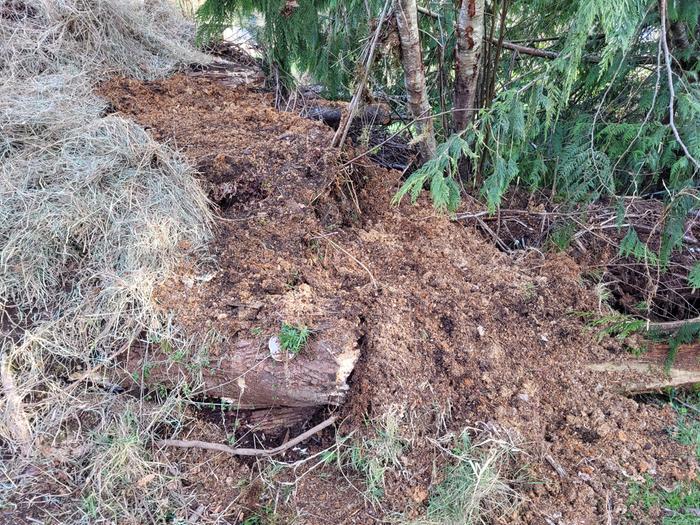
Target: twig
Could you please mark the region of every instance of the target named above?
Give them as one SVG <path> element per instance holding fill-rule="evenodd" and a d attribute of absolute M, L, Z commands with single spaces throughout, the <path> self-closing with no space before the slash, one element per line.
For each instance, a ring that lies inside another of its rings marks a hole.
<path fill-rule="evenodd" d="M 494 242 L 498 244 L 504 252 L 509 253 L 512 251 L 509 248 L 501 239 L 496 232 L 493 231 L 480 217 L 476 217 L 477 221 L 483 230 L 490 234 L 494 241 Z"/>
<path fill-rule="evenodd" d="M 691 410 L 699 414 L 700 414 L 700 409 L 677 398 L 675 398 L 674 400 L 673 398 L 673 403 L 678 403 Z"/>
<path fill-rule="evenodd" d="M 336 248 L 340 250 L 350 257 L 354 261 L 364 269 L 368 274 L 375 289 L 378 288 L 377 282 L 369 268 L 349 252 L 341 246 L 330 239 L 326 237 L 322 238 Z"/>
<path fill-rule="evenodd" d="M 199 520 L 206 509 L 207 508 L 203 505 L 199 505 L 192 515 L 189 519 L 188 522 L 192 525 L 196 524 Z"/>
<path fill-rule="evenodd" d="M 220 443 L 215 443 L 193 440 L 173 440 L 169 439 L 156 441 L 156 445 L 162 447 L 197 448 L 218 451 L 233 455 L 244 456 L 271 456 L 281 453 L 298 444 L 331 425 L 338 419 L 338 416 L 332 416 L 310 429 L 280 446 L 269 450 L 264 449 L 244 448 L 233 448 Z"/>
<path fill-rule="evenodd" d="M 675 92 L 673 82 L 673 74 L 671 64 L 671 54 L 668 47 L 666 26 L 667 20 L 667 0 L 660 0 L 661 38 L 663 49 L 669 88 L 669 124 L 676 140 L 681 147 L 686 157 L 695 165 L 696 169 L 700 169 L 700 162 L 692 156 L 680 136 L 675 123 L 674 116 Z"/>
<path fill-rule="evenodd" d="M 564 468 L 549 454 L 545 454 L 544 457 L 550 465 L 557 473 L 560 477 L 564 479 L 568 477 L 568 475 Z"/>

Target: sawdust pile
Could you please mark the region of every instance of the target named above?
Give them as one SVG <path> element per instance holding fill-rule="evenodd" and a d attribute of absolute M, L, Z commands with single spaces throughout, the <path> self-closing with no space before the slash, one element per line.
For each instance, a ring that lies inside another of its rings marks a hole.
<path fill-rule="evenodd" d="M 345 418 L 339 432 L 369 438 L 377 430 L 372 424 L 393 413 L 403 445 L 396 469 L 387 472 L 380 505 L 367 506 L 359 475 L 329 467 L 295 479 L 294 492 L 276 508 L 305 523 L 369 523 L 400 513 L 404 520 L 420 517 L 451 459 L 438 444 L 468 428 L 500 428 L 517 437 L 525 470 L 517 489 L 526 499 L 503 523 L 599 523 L 626 517 L 636 523 L 654 523 L 654 519 L 627 507 L 626 484 L 650 474 L 671 484 L 697 475 L 690 452 L 670 439 L 666 430 L 674 422 L 672 410 L 643 404 L 618 394 L 608 375 L 591 372 L 585 365 L 615 358 L 621 350 L 614 341 L 596 342 L 575 312 L 596 310 L 597 299 L 582 283 L 577 266 L 566 256 L 544 256 L 528 250 L 516 258 L 503 254 L 483 240 L 475 230 L 437 215 L 428 203 L 397 208 L 388 205 L 400 182 L 397 173 L 367 166 L 353 169 L 327 148 L 332 134 L 320 124 L 272 110 L 270 96 L 251 86 L 231 88 L 211 80 L 180 76 L 159 82 L 115 81 L 102 87 L 116 110 L 137 120 L 161 140 L 175 141 L 197 165 L 211 196 L 222 206 L 222 219 L 213 248 L 217 271 L 211 280 L 193 285 L 173 280 L 161 294 L 162 302 L 188 330 L 217 330 L 237 337 L 254 333 L 264 342 L 283 320 L 356 331 L 363 356 L 352 375 L 350 399 L 340 411 Z M 242 490 L 223 478 L 219 484 L 206 472 L 233 472 L 232 477 L 250 474 L 254 467 L 231 458 L 212 458 L 207 452 L 167 452 L 184 463 L 184 477 L 220 511 L 239 518 L 267 504 L 272 488 L 257 481 Z M 189 433 L 211 438 L 245 434 L 228 422 L 203 422 Z M 310 443 L 311 451 L 330 445 L 328 434 Z M 231 305 L 256 304 L 252 310 L 236 311 Z"/>

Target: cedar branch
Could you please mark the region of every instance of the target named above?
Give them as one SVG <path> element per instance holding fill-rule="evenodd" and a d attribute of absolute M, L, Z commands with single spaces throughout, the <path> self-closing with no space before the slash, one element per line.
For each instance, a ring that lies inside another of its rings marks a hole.
<path fill-rule="evenodd" d="M 666 26 L 667 20 L 667 0 L 661 0 L 660 4 L 661 32 L 660 36 L 663 49 L 669 88 L 669 124 L 676 140 L 681 147 L 686 157 L 695 165 L 696 169 L 700 169 L 700 162 L 694 158 L 681 138 L 675 123 L 674 111 L 675 97 L 675 91 L 673 83 L 673 74 L 671 64 L 672 57 L 668 47 Z"/>

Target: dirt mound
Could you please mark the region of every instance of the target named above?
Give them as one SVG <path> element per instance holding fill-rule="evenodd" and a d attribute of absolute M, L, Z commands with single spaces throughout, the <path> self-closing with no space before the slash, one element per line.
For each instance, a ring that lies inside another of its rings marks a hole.
<path fill-rule="evenodd" d="M 593 373 L 586 364 L 612 359 L 620 350 L 612 341 L 597 345 L 575 312 L 595 310 L 597 300 L 581 283 L 578 269 L 570 258 L 531 251 L 516 260 L 491 247 L 472 229 L 436 214 L 429 205 L 390 207 L 389 202 L 400 182 L 398 173 L 370 167 L 353 173 L 328 146 L 332 133 L 321 124 L 271 109 L 271 97 L 252 86 L 231 88 L 209 79 L 180 76 L 161 82 L 114 81 L 101 88 L 116 110 L 132 116 L 160 139 L 174 141 L 197 165 L 223 215 L 213 250 L 213 269 L 188 268 L 161 292 L 161 303 L 188 332 L 216 332 L 230 338 L 254 337 L 262 347 L 283 321 L 305 324 L 349 351 L 359 347 L 361 356 L 350 379 L 350 397 L 340 410 L 344 418 L 339 432 L 370 443 L 387 417 L 393 418 L 399 448 L 379 484 L 383 497 L 367 505 L 367 479 L 318 462 L 315 472 L 286 474 L 295 487 L 275 510 L 304 523 L 379 523 L 400 512 L 403 522 L 422 515 L 433 490 L 445 478 L 445 466 L 452 462 L 446 437 L 468 428 L 503 428 L 517 438 L 525 464 L 517 489 L 526 496 L 518 511 L 500 518 L 501 523 L 598 523 L 628 519 L 631 524 L 656 522 L 627 508 L 627 483 L 649 473 L 669 483 L 696 475 L 689 451 L 672 441 L 665 429 L 674 422 L 671 411 L 619 396 L 607 375 Z M 237 486 L 230 457 L 212 462 L 208 453 L 167 452 L 183 461 L 185 478 L 209 501 L 212 496 L 230 519 L 237 520 L 256 504 L 264 510 L 271 496 L 269 478 L 263 472 L 251 486 Z M 189 432 L 210 441 L 249 433 L 230 416 L 224 425 L 203 422 Z M 331 433 L 311 440 L 306 450 L 310 455 L 332 444 Z M 229 359 L 226 345 L 212 346 L 211 359 Z"/>

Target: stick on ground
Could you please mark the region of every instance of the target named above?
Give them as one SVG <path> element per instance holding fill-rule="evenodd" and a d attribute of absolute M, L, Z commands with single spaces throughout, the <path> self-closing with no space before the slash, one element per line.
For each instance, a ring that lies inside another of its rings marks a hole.
<path fill-rule="evenodd" d="M 160 440 L 156 442 L 156 445 L 163 447 L 167 446 L 185 448 L 198 448 L 223 452 L 233 455 L 244 456 L 271 456 L 283 452 L 300 443 L 334 423 L 339 418 L 336 416 L 332 416 L 310 429 L 280 446 L 272 449 L 233 448 L 223 444 L 192 440 Z"/>

